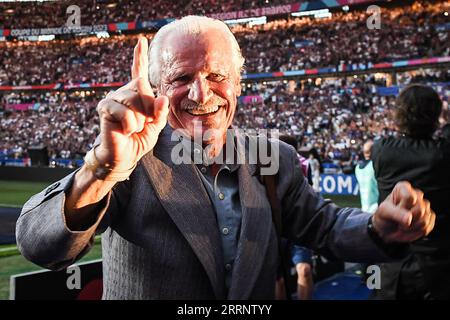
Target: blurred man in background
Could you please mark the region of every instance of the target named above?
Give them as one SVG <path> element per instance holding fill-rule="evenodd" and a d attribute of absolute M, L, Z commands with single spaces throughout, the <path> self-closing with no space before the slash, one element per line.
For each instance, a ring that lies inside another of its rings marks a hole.
<path fill-rule="evenodd" d="M 376 290 L 376 297 L 380 299 L 450 299 L 450 208 L 449 204 L 450 186 L 450 137 L 434 138 L 433 135 L 439 127 L 439 118 L 442 113 L 442 102 L 439 96 L 433 88 L 422 85 L 410 85 L 401 92 L 397 99 L 395 111 L 395 120 L 400 136 L 380 139 L 374 143 L 372 156 L 381 202 L 385 199 L 398 181 L 409 180 L 415 188 L 420 188 L 425 193 L 421 196 L 430 201 L 432 210 L 436 212 L 436 227 L 428 236 L 411 243 L 411 254 L 405 259 L 399 262 L 383 264 L 381 270 L 381 290 Z"/>

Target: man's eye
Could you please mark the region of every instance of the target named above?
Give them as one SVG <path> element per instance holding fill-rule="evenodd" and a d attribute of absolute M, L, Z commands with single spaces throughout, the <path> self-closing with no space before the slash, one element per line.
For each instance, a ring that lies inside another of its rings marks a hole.
<path fill-rule="evenodd" d="M 176 78 L 175 78 L 173 82 L 184 83 L 189 81 L 190 80 L 189 76 L 185 75 L 181 76 L 180 76 Z"/>
<path fill-rule="evenodd" d="M 222 75 L 213 73 L 208 76 L 208 79 L 212 81 L 219 82 L 223 81 L 226 78 Z"/>

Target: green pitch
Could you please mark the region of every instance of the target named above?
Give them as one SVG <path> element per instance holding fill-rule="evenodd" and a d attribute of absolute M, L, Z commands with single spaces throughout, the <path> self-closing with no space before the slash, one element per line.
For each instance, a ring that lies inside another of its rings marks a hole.
<path fill-rule="evenodd" d="M 0 206 L 21 206 L 33 195 L 39 192 L 49 185 L 49 183 L 33 182 L 10 181 L 0 180 Z"/>
<path fill-rule="evenodd" d="M 343 195 L 324 195 L 324 198 L 328 198 L 339 206 L 342 207 L 350 207 L 359 208 L 361 207 L 360 200 L 359 196 Z"/>

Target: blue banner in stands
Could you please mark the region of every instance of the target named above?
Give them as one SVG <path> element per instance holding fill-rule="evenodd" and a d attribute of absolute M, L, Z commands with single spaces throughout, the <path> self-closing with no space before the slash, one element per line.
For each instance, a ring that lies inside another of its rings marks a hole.
<path fill-rule="evenodd" d="M 141 21 L 137 22 L 136 28 L 139 29 L 158 29 L 171 22 L 175 20 L 176 19 L 170 18 L 165 18 L 167 19 L 163 19 L 148 21 Z"/>
<path fill-rule="evenodd" d="M 397 96 L 399 92 L 400 88 L 398 86 L 384 87 L 380 87 L 377 87 L 377 94 L 383 96 Z"/>
<path fill-rule="evenodd" d="M 320 184 L 321 192 L 322 194 L 339 195 L 352 195 L 356 196 L 359 195 L 359 186 L 356 179 L 355 175 L 337 174 L 322 174 Z"/>
<path fill-rule="evenodd" d="M 435 26 L 436 31 L 443 31 L 450 30 L 450 22 L 448 23 Z"/>

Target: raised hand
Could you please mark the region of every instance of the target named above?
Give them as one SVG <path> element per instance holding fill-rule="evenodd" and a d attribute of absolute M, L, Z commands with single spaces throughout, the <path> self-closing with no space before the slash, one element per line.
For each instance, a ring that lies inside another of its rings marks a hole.
<path fill-rule="evenodd" d="M 115 170 L 129 170 L 145 154 L 153 149 L 157 141 L 159 134 L 167 122 L 169 100 L 165 95 L 155 98 L 148 79 L 148 43 L 146 38 L 141 37 L 135 47 L 133 62 L 131 70 L 133 80 L 118 90 L 107 95 L 105 99 L 101 100 L 97 108 L 100 118 L 100 130 L 101 144 L 95 149 L 95 154 L 100 164 L 108 164 Z"/>
<path fill-rule="evenodd" d="M 374 227 L 379 236 L 386 242 L 400 242 L 404 243 L 416 240 L 429 234 L 434 227 L 436 215 L 431 209 L 429 201 L 423 198 L 424 194 L 419 190 L 412 187 L 410 183 L 406 182 L 397 183 L 392 192 L 380 205 L 373 218 Z"/>

